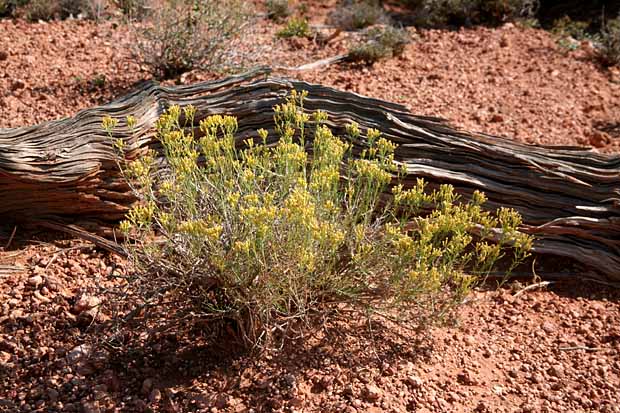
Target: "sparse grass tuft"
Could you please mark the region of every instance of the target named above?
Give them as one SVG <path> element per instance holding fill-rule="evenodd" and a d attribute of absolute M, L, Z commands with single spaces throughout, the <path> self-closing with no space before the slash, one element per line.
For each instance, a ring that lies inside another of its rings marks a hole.
<path fill-rule="evenodd" d="M 554 21 L 550 32 L 556 36 L 556 43 L 563 49 L 570 51 L 574 50 L 578 48 L 581 40 L 595 38 L 586 32 L 589 24 L 585 22 L 574 21 L 569 16 L 565 16 Z"/>
<path fill-rule="evenodd" d="M 5 17 L 14 16 L 17 8 L 26 4 L 28 0 L 0 0 L 0 17 Z"/>
<path fill-rule="evenodd" d="M 430 193 L 421 179 L 407 189 L 397 182 L 401 168 L 394 161 L 395 144 L 383 138 L 377 130 L 361 131 L 355 123 L 347 126 L 347 141 L 335 136 L 326 125 L 327 115 L 320 111 L 310 115 L 302 109 L 304 93 L 293 92 L 286 102 L 274 107 L 274 139 L 267 130 L 258 130 L 258 138 L 236 143 L 237 120 L 233 117 L 216 115 L 200 121 L 199 133 L 194 133 L 194 108 L 171 106 L 157 123 L 157 132 L 166 162 L 158 163 L 152 151 L 131 162 L 123 159 L 123 140 L 116 141 L 120 166 L 138 200 L 119 227 L 129 241 L 124 245 L 138 272 L 128 282 L 150 305 L 170 305 L 169 320 L 187 320 L 188 314 L 204 325 L 217 325 L 219 321 L 233 327 L 249 346 L 265 346 L 304 328 L 317 316 L 324 315 L 335 306 L 365 314 L 374 311 L 413 316 L 410 322 L 419 327 L 436 321 L 460 303 L 476 282 L 488 273 L 509 245 L 513 245 L 517 263 L 527 255 L 532 239 L 517 231 L 521 218 L 513 210 L 501 209 L 494 215 L 481 209 L 486 197 L 477 191 L 470 202 L 460 202 L 452 187 L 445 185 Z M 349 141 L 363 142 L 365 149 L 354 158 Z M 493 228 L 501 228 L 499 244 L 486 241 Z M 112 137 L 115 121 L 105 117 L 103 127 Z M 134 118 L 127 118 L 128 126 L 136 124 Z M 382 197 L 391 190 L 391 199 Z"/>
<path fill-rule="evenodd" d="M 565 16 L 561 18 L 554 21 L 551 30 L 551 32 L 557 36 L 562 37 L 571 37 L 577 40 L 583 39 L 587 37 L 587 29 L 589 25 L 587 22 L 573 21 L 569 16 Z"/>
<path fill-rule="evenodd" d="M 617 18 L 606 22 L 600 36 L 600 55 L 602 60 L 605 65 L 613 66 L 614 65 L 620 65 L 620 16 Z"/>
<path fill-rule="evenodd" d="M 267 0 L 266 6 L 268 13 L 268 17 L 273 20 L 278 21 L 283 20 L 288 17 L 292 14 L 291 5 L 291 0 Z"/>
<path fill-rule="evenodd" d="M 144 18 L 148 15 L 149 9 L 149 0 L 113 0 L 114 3 L 123 14 L 125 16 L 131 20 L 140 20 Z"/>
<path fill-rule="evenodd" d="M 376 0 L 344 0 L 331 14 L 329 18 L 330 23 L 344 30 L 356 30 L 365 28 L 377 24 L 387 24 L 391 21 L 383 8 Z"/>
<path fill-rule="evenodd" d="M 287 20 L 285 27 L 278 31 L 276 35 L 277 37 L 282 38 L 305 37 L 306 38 L 311 37 L 312 33 L 307 19 L 302 17 L 293 17 Z"/>
<path fill-rule="evenodd" d="M 348 61 L 371 64 L 379 60 L 393 57 L 402 54 L 406 45 L 412 40 L 406 30 L 390 26 L 378 26 L 365 30 L 361 41 L 351 47 L 348 53 Z"/>
<path fill-rule="evenodd" d="M 99 20 L 102 16 L 106 9 L 108 4 L 106 0 L 0 0 L 0 17 L 6 16 L 21 17 L 31 21 L 45 20 L 45 21 L 57 18 L 62 19 L 72 16 L 76 17 L 81 14 L 85 17 Z"/>
<path fill-rule="evenodd" d="M 84 14 L 89 18 L 93 20 L 98 21 L 102 19 L 108 10 L 109 2 L 106 0 L 81 0 L 81 4 L 79 7 L 80 12 Z"/>
<path fill-rule="evenodd" d="M 243 0 L 202 1 L 198 0 L 169 0 L 161 7 L 154 10 L 150 20 L 145 27 L 137 29 L 137 37 L 136 48 L 145 63 L 157 78 L 171 78 L 190 70 L 198 68 L 217 68 L 222 65 L 234 46 L 232 42 L 242 33 L 247 17 Z"/>
<path fill-rule="evenodd" d="M 62 10 L 60 2 L 56 0 L 29 0 L 26 4 L 20 7 L 18 13 L 28 20 L 37 22 L 39 20 L 47 21 L 60 17 L 61 11 Z"/>
<path fill-rule="evenodd" d="M 499 25 L 507 22 L 534 16 L 539 4 L 538 0 L 408 0 L 409 4 L 413 12 L 418 25 L 425 26 L 467 26 L 476 24 Z"/>

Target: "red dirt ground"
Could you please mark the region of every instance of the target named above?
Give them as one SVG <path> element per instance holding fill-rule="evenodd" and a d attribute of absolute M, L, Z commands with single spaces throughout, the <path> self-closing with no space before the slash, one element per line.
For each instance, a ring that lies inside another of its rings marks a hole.
<path fill-rule="evenodd" d="M 459 313 L 458 325 L 431 329 L 424 337 L 401 327 L 377 320 L 370 329 L 365 320 L 352 321 L 343 316 L 332 318 L 310 338 L 254 359 L 236 350 L 234 343 L 215 344 L 198 335 L 134 332 L 146 344 L 116 351 L 94 348 L 92 358 L 81 357 L 93 332 L 110 315 L 93 313 L 89 305 L 111 299 L 110 291 L 126 268 L 122 261 L 79 241 L 39 241 L 19 232 L 12 248 L 0 252 L 0 411 L 85 412 L 129 411 L 297 412 L 620 412 L 620 292 L 604 286 L 565 282 L 515 295 L 523 287 L 516 283 L 501 289 L 478 289 Z M 414 113 L 443 116 L 459 127 L 511 137 L 524 142 L 551 145 L 593 145 L 602 152 L 620 151 L 620 73 L 618 68 L 602 69 L 590 57 L 589 44 L 569 53 L 562 50 L 548 32 L 509 25 L 496 29 L 479 28 L 456 31 L 412 31 L 416 38 L 402 56 L 367 68 L 334 65 L 309 72 L 281 72 L 277 73 L 406 104 Z M 14 127 L 72 115 L 79 110 L 117 97 L 148 76 L 131 53 L 125 27 L 79 21 L 40 23 L 0 20 L 0 127 Z M 310 41 L 273 40 L 278 26 L 261 19 L 246 52 L 256 62 L 293 66 L 344 52 L 349 36 L 344 34 L 323 48 Z M 182 83 L 211 78 L 216 75 L 197 71 L 182 76 Z"/>

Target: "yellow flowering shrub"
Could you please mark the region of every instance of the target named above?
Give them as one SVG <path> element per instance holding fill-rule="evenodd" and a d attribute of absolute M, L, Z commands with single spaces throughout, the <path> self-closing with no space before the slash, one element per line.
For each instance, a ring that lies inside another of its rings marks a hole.
<path fill-rule="evenodd" d="M 310 115 L 303 110 L 304 93 L 293 91 L 287 100 L 274 108 L 276 142 L 267 145 L 269 131 L 260 130 L 256 139 L 236 140 L 237 120 L 229 116 L 209 116 L 194 127 L 194 108 L 171 107 L 156 123 L 164 161 L 158 163 L 153 152 L 131 162 L 120 158 L 120 166 L 139 200 L 119 227 L 129 240 L 125 246 L 137 266 L 137 281 L 153 293 L 165 291 L 188 305 L 195 314 L 234 321 L 240 335 L 248 344 L 263 344 L 292 325 L 306 320 L 337 302 L 359 309 L 416 314 L 412 322 L 425 322 L 453 307 L 508 249 L 514 247 L 515 263 L 526 258 L 532 239 L 518 231 L 520 216 L 512 210 L 502 209 L 495 214 L 483 211 L 484 195 L 476 192 L 469 203 L 460 202 L 452 187 L 445 185 L 427 192 L 423 179 L 408 187 L 398 182 L 404 168 L 394 161 L 395 144 L 383 138 L 377 130 L 362 131 L 355 123 L 346 127 L 347 139 L 336 137 L 326 125 L 327 115 L 321 111 Z M 363 141 L 365 148 L 354 158 L 349 141 Z M 105 118 L 104 127 L 111 134 L 116 122 Z M 115 147 L 122 153 L 122 144 Z"/>

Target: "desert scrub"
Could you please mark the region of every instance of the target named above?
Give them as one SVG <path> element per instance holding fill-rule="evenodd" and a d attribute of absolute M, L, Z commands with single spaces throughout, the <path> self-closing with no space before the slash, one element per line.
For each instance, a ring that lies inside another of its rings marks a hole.
<path fill-rule="evenodd" d="M 288 17 L 292 14 L 291 0 L 267 0 L 266 2 L 267 14 L 269 18 L 273 20 L 278 21 L 282 20 Z"/>
<path fill-rule="evenodd" d="M 538 0 L 405 0 L 404 3 L 409 5 L 413 12 L 413 17 L 417 25 L 428 27 L 445 26 L 465 26 L 477 24 L 498 25 L 506 22 L 534 17 L 539 5 Z"/>
<path fill-rule="evenodd" d="M 51 20 L 57 18 L 63 19 L 72 16 L 76 17 L 79 15 L 97 20 L 102 16 L 105 11 L 107 5 L 105 0 L 4 0 L 0 0 L 0 16 L 5 16 L 22 17 L 30 21 L 47 20 Z"/>
<path fill-rule="evenodd" d="M 620 16 L 617 18 L 606 22 L 600 34 L 600 40 L 599 53 L 604 64 L 609 66 L 620 65 Z"/>
<path fill-rule="evenodd" d="M 140 20 L 146 17 L 151 9 L 158 6 L 158 4 L 154 3 L 154 0 L 111 0 L 118 10 L 120 10 L 127 19 L 132 20 Z"/>
<path fill-rule="evenodd" d="M 577 40 L 585 39 L 588 35 L 587 30 L 590 23 L 577 21 L 572 20 L 569 16 L 565 16 L 555 20 L 552 25 L 551 32 L 555 35 L 561 37 L 571 37 Z"/>
<path fill-rule="evenodd" d="M 246 9 L 242 0 L 201 1 L 197 0 L 166 0 L 162 6 L 153 9 L 147 23 L 136 30 L 137 40 L 135 46 L 142 59 L 157 78 L 171 78 L 190 70 L 198 68 L 217 68 L 224 63 L 234 47 L 234 40 L 240 36 L 247 20 Z"/>
<path fill-rule="evenodd" d="M 377 0 L 346 0 L 341 2 L 335 10 L 329 15 L 329 22 L 334 25 L 344 30 L 356 30 L 365 28 L 377 24 L 388 24 L 390 20 L 386 12 Z"/>
<path fill-rule="evenodd" d="M 133 18 L 140 18 L 146 15 L 146 13 L 149 8 L 149 0 L 113 0 L 113 2 L 118 9 L 126 16 Z"/>
<path fill-rule="evenodd" d="M 214 115 L 202 120 L 195 134 L 193 126 L 194 108 L 173 106 L 157 121 L 157 134 L 162 146 L 164 163 L 157 162 L 153 151 L 131 162 L 119 157 L 120 167 L 139 200 L 119 227 L 129 241 L 124 245 L 137 270 L 128 283 L 150 300 L 171 303 L 170 318 L 192 315 L 196 319 L 229 322 L 249 346 L 263 346 L 306 325 L 315 317 L 337 307 L 365 313 L 371 312 L 408 315 L 415 326 L 427 325 L 449 312 L 491 268 L 509 246 L 514 247 L 516 263 L 526 256 L 532 240 L 517 230 L 521 218 L 513 210 L 501 209 L 495 215 L 483 211 L 484 194 L 476 192 L 470 202 L 460 202 L 452 187 L 445 185 L 434 191 L 427 191 L 421 179 L 409 189 L 396 182 L 403 167 L 394 161 L 395 145 L 375 130 L 361 131 L 356 124 L 348 125 L 346 141 L 334 135 L 325 124 L 327 116 L 323 111 L 310 114 L 303 110 L 303 93 L 293 92 L 287 100 L 274 108 L 274 138 L 265 130 L 258 130 L 258 137 L 241 142 L 236 141 L 237 119 L 227 116 Z M 364 149 L 354 158 L 348 141 L 363 142 Z M 116 121 L 106 117 L 103 126 L 111 135 Z M 117 140 L 115 146 L 123 155 L 123 140 Z M 498 243 L 487 242 L 492 235 Z"/>
<path fill-rule="evenodd" d="M 570 51 L 577 49 L 579 46 L 581 41 L 587 39 L 595 40 L 595 36 L 588 33 L 589 23 L 571 20 L 569 16 L 565 16 L 555 20 L 551 28 L 551 33 L 555 35 L 557 45 L 563 49 Z"/>
<path fill-rule="evenodd" d="M 13 16 L 18 8 L 27 4 L 28 0 L 0 0 L 0 17 L 6 17 Z"/>
<path fill-rule="evenodd" d="M 22 6 L 16 9 L 16 14 L 27 19 L 27 20 L 32 21 L 44 20 L 45 21 L 60 17 L 62 9 L 61 1 L 56 0 L 29 0 Z"/>
<path fill-rule="evenodd" d="M 307 18 L 301 17 L 292 17 L 286 21 L 285 27 L 278 31 L 276 34 L 277 37 L 282 38 L 304 37 L 306 38 L 311 37 L 312 32 Z"/>
<path fill-rule="evenodd" d="M 371 64 L 379 60 L 394 57 L 402 54 L 406 45 L 411 41 L 411 38 L 405 29 L 389 26 L 377 26 L 366 30 L 363 34 L 361 40 L 350 47 L 347 57 L 348 61 L 360 63 Z"/>

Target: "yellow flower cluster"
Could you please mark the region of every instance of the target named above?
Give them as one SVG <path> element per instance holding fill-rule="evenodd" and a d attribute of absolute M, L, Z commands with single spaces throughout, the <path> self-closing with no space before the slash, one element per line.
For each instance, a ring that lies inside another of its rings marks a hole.
<path fill-rule="evenodd" d="M 223 225 L 213 224 L 209 223 L 204 220 L 189 220 L 183 222 L 178 225 L 177 229 L 181 232 L 191 236 L 203 238 L 211 242 L 218 241 L 222 233 Z"/>
<path fill-rule="evenodd" d="M 392 174 L 384 169 L 377 162 L 371 161 L 364 159 L 359 159 L 354 161 L 353 162 L 353 166 L 357 176 L 361 179 L 367 180 L 378 185 L 385 185 L 389 183 L 392 178 Z"/>
<path fill-rule="evenodd" d="M 261 238 L 268 234 L 271 226 L 277 215 L 277 208 L 273 205 L 260 205 L 258 206 L 254 206 L 240 207 L 239 211 L 240 215 L 240 221 L 250 225 L 254 228 L 258 237 Z"/>
<path fill-rule="evenodd" d="M 102 129 L 107 133 L 111 134 L 116 127 L 118 123 L 118 120 L 109 116 L 105 116 L 102 120 Z"/>
<path fill-rule="evenodd" d="M 284 206 L 283 213 L 289 221 L 298 225 L 311 225 L 313 219 L 316 213 L 316 206 L 310 193 L 304 189 L 296 188 L 292 192 L 286 199 L 284 202 Z"/>
<path fill-rule="evenodd" d="M 128 215 L 128 219 L 132 226 L 136 226 L 143 227 L 149 226 L 152 220 L 156 207 L 154 203 L 149 203 L 145 205 L 139 204 L 135 206 L 129 211 Z"/>
<path fill-rule="evenodd" d="M 235 241 L 233 245 L 233 251 L 237 253 L 249 254 L 250 252 L 251 246 L 250 241 L 246 240 L 244 241 Z"/>

